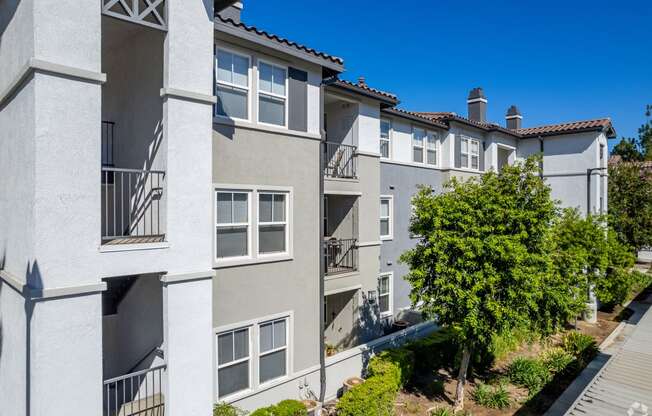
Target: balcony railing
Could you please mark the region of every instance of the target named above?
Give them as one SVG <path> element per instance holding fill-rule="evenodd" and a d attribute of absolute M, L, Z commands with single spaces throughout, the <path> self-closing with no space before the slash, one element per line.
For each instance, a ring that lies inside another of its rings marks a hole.
<path fill-rule="evenodd" d="M 104 416 L 164 416 L 165 412 L 164 388 L 166 364 L 110 379 L 103 382 L 103 402 Z"/>
<path fill-rule="evenodd" d="M 323 158 L 324 156 L 324 173 L 326 177 L 337 178 L 347 178 L 352 179 L 357 178 L 357 148 L 356 146 L 326 141 L 324 144 Z"/>
<path fill-rule="evenodd" d="M 163 206 L 162 202 L 165 177 L 165 171 L 157 170 L 142 170 L 114 168 L 104 166 L 101 171 L 102 201 L 102 225 L 102 244 L 122 244 L 126 243 L 159 242 L 164 240 L 165 234 Z"/>
<path fill-rule="evenodd" d="M 358 254 L 357 239 L 329 239 L 324 242 L 325 248 L 325 274 L 328 275 L 357 271 L 358 267 Z"/>

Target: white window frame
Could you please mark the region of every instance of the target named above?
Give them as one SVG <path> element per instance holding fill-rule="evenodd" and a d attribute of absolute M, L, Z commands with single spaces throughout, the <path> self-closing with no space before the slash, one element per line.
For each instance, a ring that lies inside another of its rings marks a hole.
<path fill-rule="evenodd" d="M 217 247 L 214 248 L 214 254 L 213 254 L 215 261 L 219 263 L 226 262 L 230 262 L 244 260 L 252 258 L 252 191 L 235 188 L 231 189 L 221 188 L 216 188 L 214 192 L 213 204 L 214 218 L 214 235 L 213 240 L 216 241 L 218 228 L 239 227 L 247 226 L 247 255 L 243 256 L 238 256 L 219 258 L 217 256 Z M 218 193 L 243 194 L 247 195 L 247 217 L 248 221 L 245 223 L 218 223 L 217 208 L 217 197 Z"/>
<path fill-rule="evenodd" d="M 440 144 L 439 133 L 434 131 L 426 131 L 426 146 L 425 155 L 424 159 L 425 163 L 431 166 L 440 166 L 440 162 L 439 159 L 440 155 L 439 144 Z M 428 153 L 434 152 L 434 163 L 430 163 L 428 157 Z M 429 138 L 433 138 L 435 142 L 431 145 Z"/>
<path fill-rule="evenodd" d="M 286 65 L 282 65 L 278 63 L 259 58 L 258 57 L 256 67 L 257 92 L 256 95 L 256 118 L 259 125 L 269 126 L 279 128 L 288 128 L 289 113 L 289 67 Z M 271 92 L 263 91 L 260 88 L 260 77 L 261 73 L 260 68 L 260 63 L 285 70 L 285 95 L 276 94 Z M 265 95 L 273 98 L 282 99 L 284 102 L 284 125 L 279 125 L 260 121 L 260 95 Z"/>
<path fill-rule="evenodd" d="M 247 92 L 247 118 L 245 119 L 235 117 L 225 116 L 217 113 L 217 104 L 214 105 L 213 115 L 220 119 L 231 120 L 250 121 L 252 118 L 252 106 L 251 104 L 252 100 L 251 96 L 252 86 L 252 58 L 251 56 L 234 50 L 229 48 L 221 47 L 216 47 L 214 50 L 214 65 L 215 67 L 214 72 L 215 84 L 237 89 L 242 90 Z M 246 58 L 248 63 L 247 78 L 247 84 L 246 88 L 240 85 L 218 80 L 218 51 L 221 51 Z M 216 90 L 214 94 L 217 94 Z"/>
<path fill-rule="evenodd" d="M 475 171 L 480 171 L 480 167 L 481 165 L 480 160 L 481 148 L 481 144 L 479 140 L 466 136 L 461 136 L 460 143 L 460 167 L 464 169 Z M 478 160 L 478 168 L 473 168 L 472 158 L 477 156 Z M 478 150 L 477 154 L 474 154 L 472 150 L 472 143 L 476 143 Z M 467 156 L 467 164 L 465 167 L 462 163 L 462 158 L 463 154 Z M 467 142 L 467 152 L 463 152 L 463 148 L 462 143 Z"/>
<path fill-rule="evenodd" d="M 385 318 L 393 315 L 393 295 L 392 297 L 393 289 L 393 272 L 385 272 L 379 274 L 378 279 L 378 302 L 379 310 L 381 318 Z M 380 296 L 388 296 L 388 311 L 380 311 Z M 380 287 L 380 279 L 388 278 L 388 292 L 384 294 L 381 294 Z"/>
<path fill-rule="evenodd" d="M 380 230 L 380 221 L 384 219 L 388 219 L 388 225 L 389 235 L 380 235 L 381 241 L 393 240 L 393 226 L 394 220 L 393 222 L 394 209 L 393 202 L 394 200 L 393 195 L 381 195 L 379 201 L 379 210 L 383 200 L 388 200 L 389 214 L 388 216 L 383 216 L 379 215 L 379 232 Z"/>
<path fill-rule="evenodd" d="M 290 238 L 289 233 L 289 207 L 290 193 L 287 191 L 268 191 L 263 188 L 256 191 L 256 199 L 258 209 L 260 207 L 260 195 L 263 194 L 272 195 L 272 219 L 273 221 L 274 207 L 273 195 L 283 195 L 285 198 L 285 202 L 284 207 L 285 211 L 284 215 L 285 221 L 278 221 L 264 222 L 260 220 L 260 212 L 257 208 L 256 229 L 257 238 L 256 251 L 258 258 L 275 257 L 286 255 L 289 253 L 289 242 Z M 269 226 L 272 225 L 285 225 L 285 250 L 281 252 L 261 253 L 259 245 L 260 239 L 260 230 L 261 226 Z"/>
<path fill-rule="evenodd" d="M 214 267 L 218 268 L 278 261 L 293 260 L 293 204 L 294 189 L 290 186 L 252 185 L 219 183 L 213 185 L 213 193 L 214 207 L 213 212 L 214 224 L 217 225 L 217 209 L 216 196 L 217 192 L 249 193 L 248 204 L 248 217 L 249 221 L 248 234 L 248 255 L 244 256 L 224 258 L 217 258 L 216 237 L 213 238 L 213 255 Z M 259 193 L 281 193 L 286 194 L 286 215 L 285 219 L 286 229 L 286 243 L 284 252 L 261 254 L 259 252 Z M 216 225 L 212 229 L 217 230 Z"/>
<path fill-rule="evenodd" d="M 225 329 L 215 332 L 214 336 L 215 348 L 215 389 L 214 396 L 220 401 L 225 401 L 252 392 L 254 380 L 253 379 L 253 348 L 252 335 L 253 325 L 249 324 L 250 325 L 237 326 L 229 329 Z M 234 333 L 247 328 L 248 334 L 248 357 L 236 360 L 235 360 L 226 364 L 219 364 L 219 344 L 218 340 L 219 336 L 230 333 Z M 229 367 L 246 361 L 249 361 L 248 374 L 248 387 L 240 391 L 221 397 L 219 395 L 219 381 L 218 373 L 221 368 Z"/>
<path fill-rule="evenodd" d="M 259 370 L 257 379 L 259 387 L 265 387 L 281 380 L 286 379 L 289 375 L 289 331 L 290 333 L 289 324 L 289 317 L 280 318 L 265 321 L 257 324 L 258 330 L 258 347 L 259 349 L 257 359 L 258 368 L 260 368 L 260 363 L 261 357 L 280 351 L 285 350 L 286 352 L 286 359 L 285 374 L 281 376 L 260 383 L 260 372 Z M 283 347 L 275 348 L 264 352 L 260 351 L 260 327 L 266 324 L 272 323 L 272 337 L 273 335 L 273 324 L 280 321 L 285 321 L 285 344 Z"/>
<path fill-rule="evenodd" d="M 214 379 L 214 388 L 213 395 L 216 402 L 220 402 L 231 403 L 252 395 L 259 391 L 270 388 L 274 386 L 282 384 L 295 377 L 293 364 L 294 356 L 294 311 L 283 312 L 235 323 L 225 325 L 213 329 Z M 219 350 L 218 341 L 218 335 L 246 328 L 249 328 L 249 357 L 250 361 L 249 372 L 249 389 L 240 391 L 224 397 L 218 397 L 219 392 L 218 365 Z M 273 321 L 277 321 L 282 319 L 286 319 L 286 375 L 263 383 L 259 383 L 260 375 L 259 367 L 260 347 L 260 325 Z"/>
<path fill-rule="evenodd" d="M 387 118 L 381 118 L 380 123 L 381 127 L 383 122 L 387 122 L 389 124 L 389 128 L 387 134 L 387 138 L 382 138 L 382 127 L 380 132 L 380 144 L 382 145 L 383 142 L 386 142 L 387 144 L 388 153 L 386 157 L 382 155 L 382 146 L 379 147 L 379 152 L 381 156 L 381 159 L 392 159 L 392 131 L 393 127 L 392 124 L 392 120 Z"/>
<path fill-rule="evenodd" d="M 421 128 L 413 126 L 412 125 L 411 146 L 411 154 L 412 152 L 411 158 L 413 163 L 419 163 L 423 164 L 426 157 L 426 145 L 425 143 L 427 139 L 427 133 L 426 129 Z M 415 131 L 418 130 L 423 131 L 424 135 L 421 140 L 421 146 L 415 145 L 416 141 L 415 140 Z M 414 160 L 414 149 L 420 148 L 422 152 L 422 157 L 421 161 Z"/>

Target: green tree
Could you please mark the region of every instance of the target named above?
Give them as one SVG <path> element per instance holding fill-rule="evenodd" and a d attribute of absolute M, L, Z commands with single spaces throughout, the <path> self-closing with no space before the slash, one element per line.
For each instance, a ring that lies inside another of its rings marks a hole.
<path fill-rule="evenodd" d="M 620 142 L 616 145 L 612 151 L 612 154 L 621 156 L 624 161 L 633 161 L 652 160 L 652 105 L 647 105 L 645 111 L 646 122 L 638 129 L 638 138 L 622 138 Z"/>
<path fill-rule="evenodd" d="M 652 246 L 652 171 L 641 168 L 640 164 L 632 163 L 620 163 L 609 167 L 609 204 L 610 224 L 622 242 L 632 247 L 637 251 L 646 246 Z"/>
<path fill-rule="evenodd" d="M 439 324 L 454 328 L 461 346 L 462 358 L 459 371 L 455 409 L 463 408 L 464 390 L 471 352 L 488 349 L 492 337 L 514 327 L 547 327 L 560 320 L 552 307 L 544 314 L 539 314 L 541 302 L 551 293 L 561 306 L 573 301 L 572 295 L 558 276 L 551 276 L 555 269 L 550 254 L 554 247 L 549 229 L 558 212 L 550 196 L 550 190 L 539 176 L 537 158 L 530 158 L 522 164 L 506 167 L 499 174 L 492 172 L 467 181 L 452 180 L 446 184 L 444 193 L 436 194 L 429 188 L 421 188 L 413 199 L 414 211 L 409 231 L 421 237 L 415 248 L 405 253 L 400 259 L 411 267 L 407 279 L 412 285 L 411 299 L 414 304 L 421 303 L 421 309 L 426 315 L 437 319 Z M 552 281 L 557 287 L 548 286 Z"/>

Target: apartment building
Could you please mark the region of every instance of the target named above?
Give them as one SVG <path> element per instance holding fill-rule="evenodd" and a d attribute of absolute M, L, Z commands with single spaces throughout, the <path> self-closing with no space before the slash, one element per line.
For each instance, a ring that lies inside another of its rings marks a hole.
<path fill-rule="evenodd" d="M 484 117 L 487 101 L 480 89 L 471 93 L 468 119 L 449 113 L 415 113 L 397 109 L 397 96 L 341 78 L 343 60 L 240 22 L 243 4 L 224 0 L 149 1 L 102 0 L 98 3 L 63 0 L 55 4 L 24 0 L 0 3 L 0 164 L 8 173 L 0 178 L 0 415 L 126 415 L 164 410 L 169 415 L 206 415 L 216 402 L 228 402 L 249 410 L 285 399 L 330 399 L 337 395 L 345 378 L 360 375 L 371 353 L 435 329 L 411 307 L 398 256 L 416 241 L 407 232 L 411 196 L 421 183 L 440 189 L 449 176 L 475 176 L 544 149 L 544 172 L 557 196 L 568 205 L 582 205 L 587 188 L 589 209 L 606 208 L 606 184 L 600 170 L 607 137 L 615 133 L 607 120 L 523 129 L 517 109 L 511 109 L 507 128 L 488 123 Z M 401 330 L 396 321 L 407 321 L 411 326 Z"/>

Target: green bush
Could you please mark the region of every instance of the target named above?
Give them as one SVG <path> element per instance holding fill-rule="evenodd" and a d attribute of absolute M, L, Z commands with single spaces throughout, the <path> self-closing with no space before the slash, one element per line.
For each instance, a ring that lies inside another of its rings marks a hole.
<path fill-rule="evenodd" d="M 495 409 L 504 409 L 510 406 L 510 399 L 509 394 L 505 386 L 501 384 L 491 387 L 481 382 L 474 391 L 473 398 L 478 405 Z"/>
<path fill-rule="evenodd" d="M 539 392 L 551 379 L 551 374 L 543 363 L 543 362 L 537 359 L 519 357 L 512 362 L 508 368 L 508 377 L 514 384 L 525 387 L 528 389 L 530 396 L 532 396 Z"/>
<path fill-rule="evenodd" d="M 583 368 L 597 355 L 598 347 L 592 336 L 573 331 L 565 335 L 562 340 L 562 348 L 569 353 L 575 358 L 580 369 Z"/>
<path fill-rule="evenodd" d="M 387 377 L 371 377 L 364 382 L 354 387 L 345 393 L 337 404 L 337 411 L 338 416 L 388 416 L 393 414 L 394 401 L 398 391 L 398 387 L 394 380 Z"/>
<path fill-rule="evenodd" d="M 213 412 L 213 416 L 244 416 L 248 413 L 232 405 L 224 403 L 219 403 L 214 405 Z"/>
<path fill-rule="evenodd" d="M 575 357 L 571 354 L 562 348 L 554 348 L 542 354 L 542 361 L 545 366 L 552 374 L 556 374 L 565 372 L 570 364 L 574 361 Z"/>
<path fill-rule="evenodd" d="M 307 416 L 307 411 L 305 406 L 301 402 L 294 400 L 284 400 L 275 405 L 263 408 L 258 409 L 249 416 Z"/>
<path fill-rule="evenodd" d="M 400 388 L 408 383 L 412 376 L 415 361 L 413 352 L 404 348 L 399 348 L 384 351 L 373 357 L 370 361 L 367 369 L 368 377 L 372 377 L 377 376 L 382 377 L 386 377 L 394 382 Z"/>
<path fill-rule="evenodd" d="M 429 374 L 441 368 L 450 368 L 454 362 L 458 351 L 458 346 L 454 339 L 454 330 L 445 328 L 417 341 L 407 344 L 404 348 L 413 352 L 415 362 L 419 364 L 415 371 Z"/>

